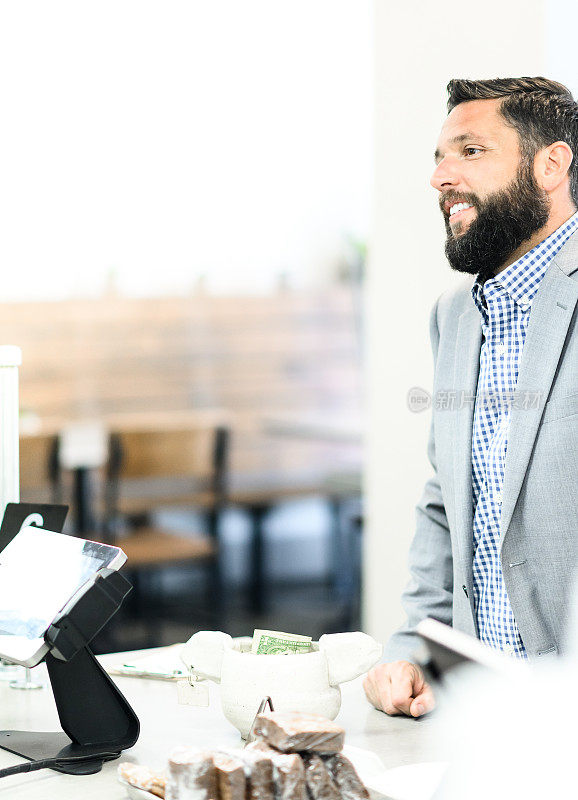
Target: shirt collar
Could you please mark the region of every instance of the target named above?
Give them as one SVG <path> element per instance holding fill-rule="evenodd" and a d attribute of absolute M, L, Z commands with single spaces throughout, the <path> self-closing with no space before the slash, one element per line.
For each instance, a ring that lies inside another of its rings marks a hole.
<path fill-rule="evenodd" d="M 482 285 L 477 277 L 471 291 L 474 301 L 485 322 L 487 315 L 487 298 L 493 295 L 501 293 L 505 290 L 520 307 L 524 311 L 528 310 L 551 261 L 570 237 L 578 228 L 578 212 L 577 212 L 545 239 L 496 276 L 489 279 Z"/>

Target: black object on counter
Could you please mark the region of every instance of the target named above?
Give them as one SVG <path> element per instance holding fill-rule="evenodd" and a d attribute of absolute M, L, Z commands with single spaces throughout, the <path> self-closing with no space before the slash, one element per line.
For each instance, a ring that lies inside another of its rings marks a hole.
<path fill-rule="evenodd" d="M 63 732 L 0 731 L 0 747 L 35 762 L 50 759 L 52 763 L 44 765 L 61 772 L 73 774 L 93 774 L 101 770 L 104 761 L 120 756 L 122 750 L 132 747 L 138 739 L 140 728 L 138 717 L 113 681 L 96 659 L 87 645 L 116 612 L 132 587 L 128 581 L 117 570 L 101 569 L 79 591 L 53 621 L 44 638 L 50 649 L 45 659 Z"/>
<path fill-rule="evenodd" d="M 27 524 L 57 532 L 62 532 L 69 507 L 68 505 L 63 505 L 36 503 L 8 503 L 0 527 L 0 551 L 2 551 Z"/>

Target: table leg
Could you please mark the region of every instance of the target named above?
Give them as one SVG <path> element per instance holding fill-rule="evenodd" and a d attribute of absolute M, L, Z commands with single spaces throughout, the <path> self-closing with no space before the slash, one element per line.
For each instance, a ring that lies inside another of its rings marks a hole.
<path fill-rule="evenodd" d="M 264 521 L 270 507 L 269 505 L 254 505 L 247 508 L 251 521 L 251 544 L 248 609 L 257 616 L 265 612 L 265 571 L 264 548 Z"/>
<path fill-rule="evenodd" d="M 354 513 L 347 506 L 356 499 L 352 497 L 332 496 L 328 499 L 332 520 L 333 592 L 337 603 L 343 607 L 342 625 L 344 630 L 350 630 L 352 624 L 356 624 L 357 608 L 359 603 L 360 585 L 360 546 L 359 535 L 361 528 L 361 520 L 359 514 Z"/>
<path fill-rule="evenodd" d="M 355 577 L 355 544 L 348 520 L 344 522 L 344 505 L 347 501 L 339 496 L 331 496 L 328 501 L 331 515 L 332 558 L 333 564 L 333 588 L 336 598 L 343 601 L 350 602 L 354 591 Z"/>
<path fill-rule="evenodd" d="M 93 531 L 93 524 L 91 488 L 91 478 L 90 469 L 83 467 L 79 467 L 74 470 L 74 494 L 76 515 L 75 516 L 75 533 L 78 535 L 84 535 Z"/>

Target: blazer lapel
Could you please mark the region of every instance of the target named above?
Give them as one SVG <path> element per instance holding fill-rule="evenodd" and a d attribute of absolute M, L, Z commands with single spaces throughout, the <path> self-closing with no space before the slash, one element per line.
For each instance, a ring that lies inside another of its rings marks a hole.
<path fill-rule="evenodd" d="M 505 468 L 500 531 L 501 544 L 506 535 L 526 472 L 542 415 L 552 384 L 563 346 L 578 298 L 578 283 L 566 276 L 576 267 L 576 256 L 578 249 L 578 232 L 553 261 L 543 278 L 532 304 L 526 337 L 519 367 L 518 379 L 511 412 Z"/>
<path fill-rule="evenodd" d="M 472 435 L 474 398 L 477 390 L 482 332 L 480 315 L 472 300 L 472 307 L 462 313 L 459 319 L 454 362 L 454 373 L 453 386 L 459 396 L 455 416 L 455 431 L 454 484 L 456 535 L 455 539 L 464 571 L 471 582 L 473 557 L 473 503 L 472 480 Z"/>

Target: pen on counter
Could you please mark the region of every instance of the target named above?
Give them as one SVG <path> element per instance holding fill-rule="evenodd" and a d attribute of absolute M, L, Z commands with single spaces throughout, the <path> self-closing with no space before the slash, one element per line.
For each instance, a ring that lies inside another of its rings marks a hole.
<path fill-rule="evenodd" d="M 173 676 L 175 677 L 180 676 L 184 676 L 185 673 L 181 670 L 161 671 L 148 670 L 133 664 L 123 664 L 122 668 L 142 673 L 144 675 L 156 676 L 161 677 Z"/>

